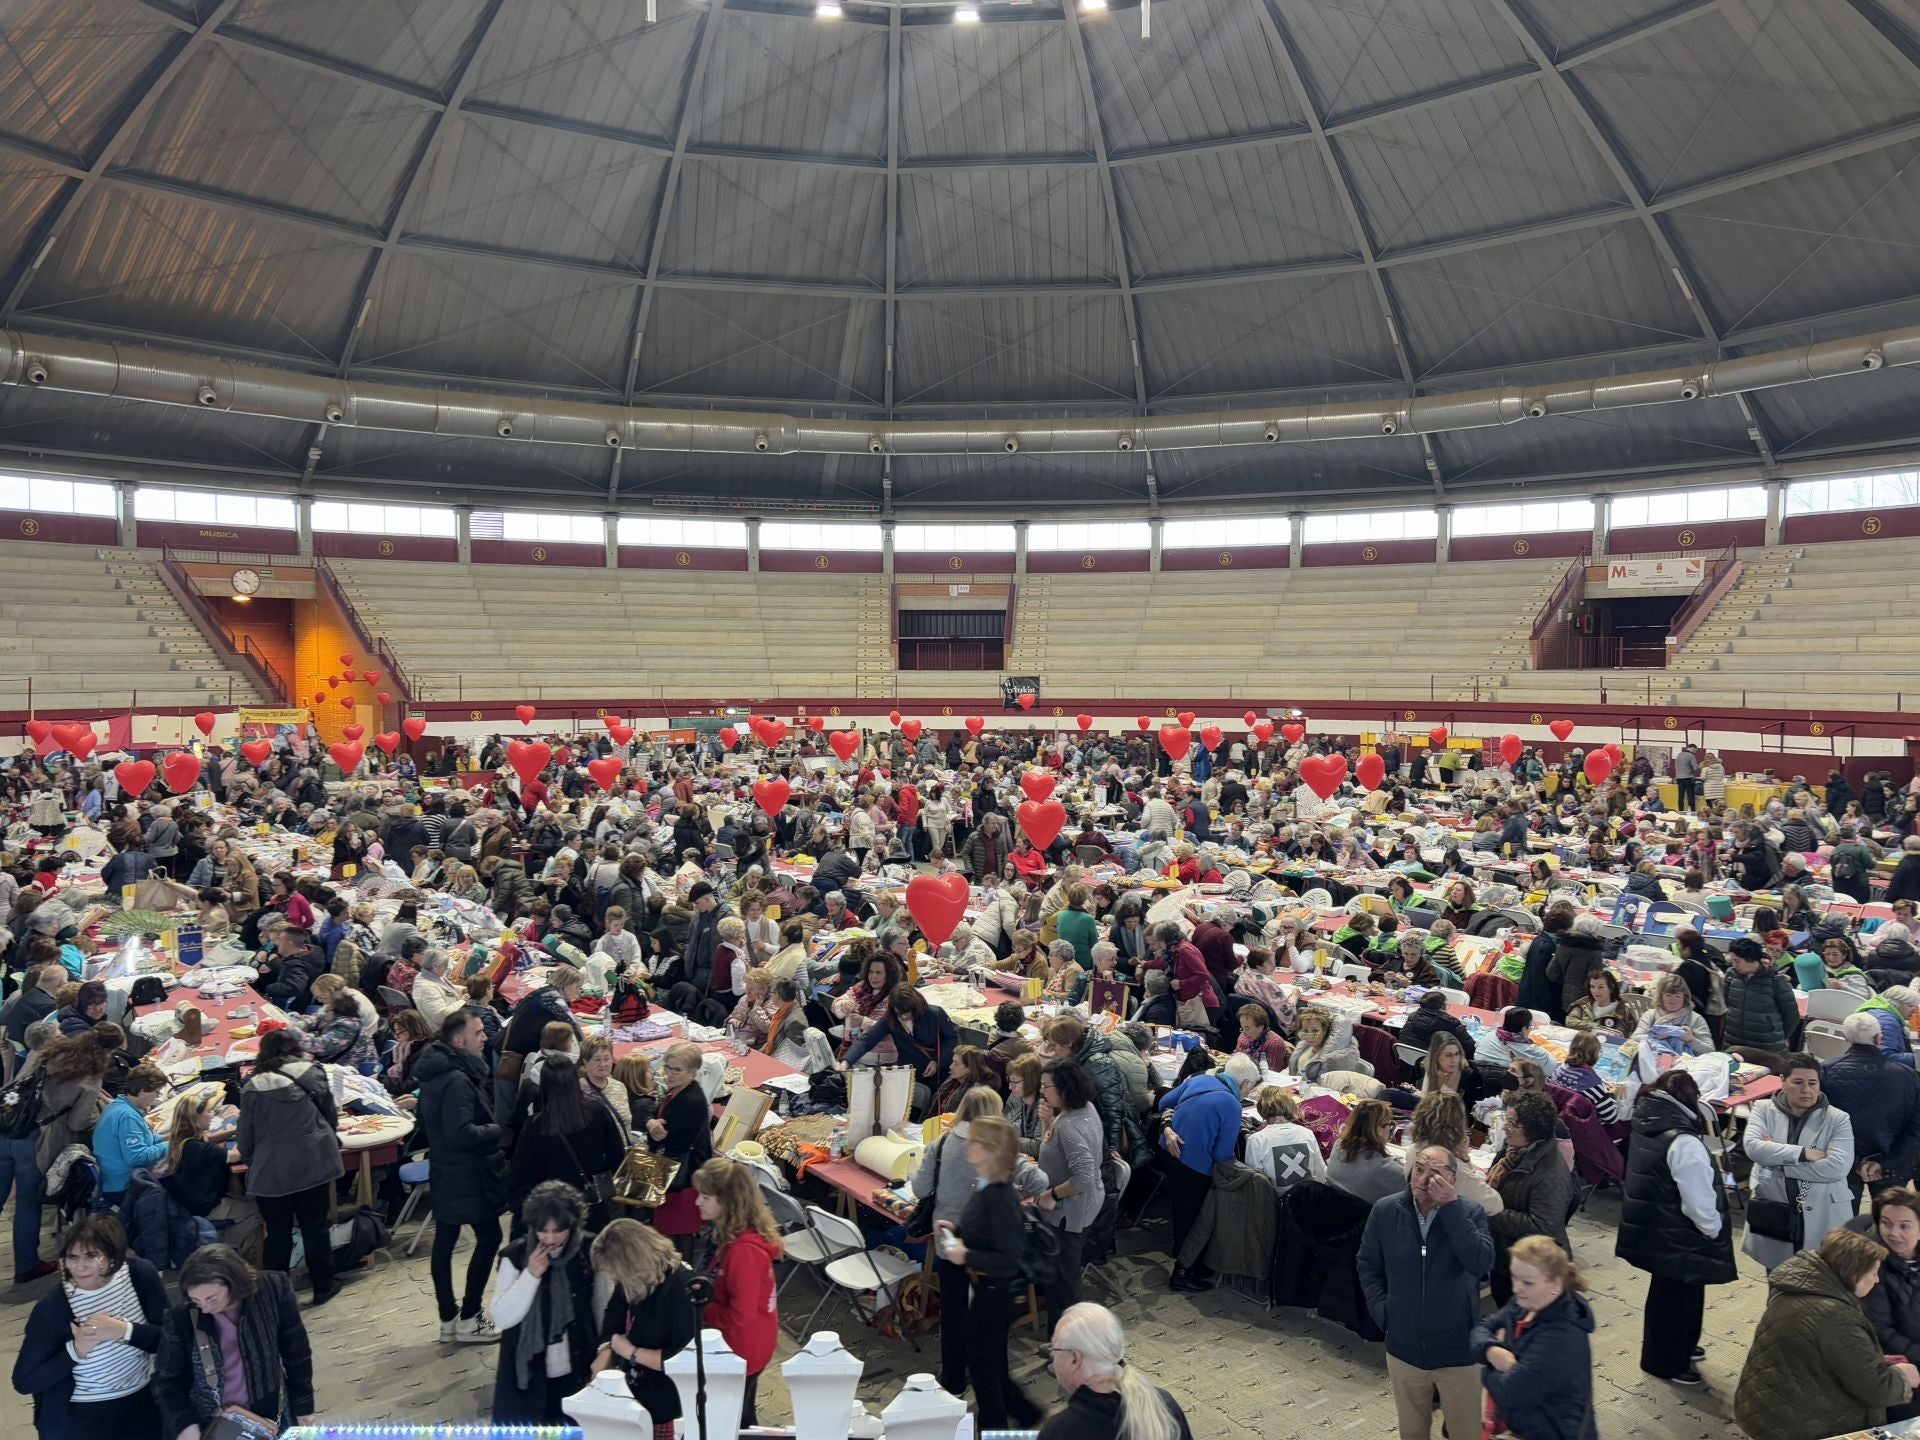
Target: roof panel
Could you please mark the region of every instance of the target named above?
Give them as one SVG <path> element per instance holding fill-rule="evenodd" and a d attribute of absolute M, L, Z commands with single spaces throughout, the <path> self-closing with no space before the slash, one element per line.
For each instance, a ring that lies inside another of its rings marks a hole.
<path fill-rule="evenodd" d="M 229 467 L 297 476 L 314 426 L 305 423 L 117 399 L 93 399 L 48 389 L 12 385 L 0 387 L 0 449 L 52 453 L 131 456 L 194 467 L 202 479 L 211 478 L 210 472 Z"/>
<path fill-rule="evenodd" d="M 879 322 L 882 303 L 823 297 L 664 290 L 654 298 L 641 355 L 639 388 L 657 399 L 678 391 L 705 394 L 782 395 L 820 403 L 839 398 L 877 403 L 883 392 L 884 341 Z"/>
<path fill-rule="evenodd" d="M 1155 35 L 1144 40 L 1130 17 L 1117 14 L 1089 16 L 1080 22 L 1109 148 L 1116 153 L 1252 134 L 1305 124 L 1305 116 L 1286 82 L 1271 28 L 1261 12 L 1261 0 L 1219 0 L 1215 3 L 1168 5 L 1153 17 Z"/>
<path fill-rule="evenodd" d="M 621 389 L 630 342 L 635 283 L 532 265 L 402 250 L 392 255 L 365 321 L 356 352 L 356 364 L 366 367 L 520 379 L 532 383 Z"/>
<path fill-rule="evenodd" d="M 749 493 L 777 504 L 826 500 L 852 504 L 870 503 L 876 512 L 882 497 L 883 460 L 869 455 L 770 454 L 744 456 L 629 450 L 622 452 L 620 500 L 629 507 L 684 498 L 737 500 Z"/>
<path fill-rule="evenodd" d="M 1603 160 L 1541 80 L 1474 93 L 1406 115 L 1388 117 L 1340 134 L 1334 141 L 1380 253 L 1426 243 L 1482 233 L 1506 226 L 1588 212 L 1626 201 Z"/>
<path fill-rule="evenodd" d="M 1758 392 L 1754 398 L 1767 421 L 1778 452 L 1783 458 L 1840 448 L 1906 442 L 1913 438 L 1915 413 L 1920 413 L 1920 373 L 1912 367 L 1893 367 Z M 1762 353 L 1763 347 L 1743 347 L 1738 354 Z"/>
<path fill-rule="evenodd" d="M 1730 397 L 1628 410 L 1557 416 L 1512 425 L 1451 432 L 1434 437 L 1442 468 L 1451 486 L 1497 479 L 1513 480 L 1619 472 L 1643 468 L 1698 465 L 1704 470 L 1759 462 L 1738 403 Z"/>
<path fill-rule="evenodd" d="M 1167 294 L 1149 292 L 1138 296 L 1141 336 L 1150 395 L 1157 399 L 1193 392 L 1252 391 L 1298 386 L 1398 379 L 1398 371 L 1383 319 L 1366 276 L 1354 274 L 1311 279 L 1266 281 Z"/>
<path fill-rule="evenodd" d="M 1920 251 L 1913 239 L 1920 231 L 1920 143 L 1875 152 L 1668 213 L 1665 223 L 1692 257 L 1709 305 L 1728 331 L 1892 301 L 1920 294 Z"/>
<path fill-rule="evenodd" d="M 260 52 L 209 46 L 189 59 L 119 158 L 125 168 L 230 193 L 244 195 L 376 228 L 385 224 L 423 138 L 432 112 L 418 101 L 297 67 Z"/>
<path fill-rule="evenodd" d="M 112 123 L 147 76 L 179 42 L 180 30 L 131 0 L 90 0 L 85 5 L 66 0 L 13 0 L 0 22 L 0 131 L 35 143 L 82 164 L 98 152 Z"/>
<path fill-rule="evenodd" d="M 1093 280 L 1114 278 L 1118 272 L 1098 175 L 1094 167 L 1084 165 L 983 170 L 910 171 L 900 177 L 899 285 L 923 284 Z"/>
<path fill-rule="evenodd" d="M 1141 504 L 1147 497 L 1145 453 L 1110 454 L 929 456 L 898 456 L 893 460 L 893 496 L 895 503 L 923 504 L 930 507 L 997 503 L 1012 506 L 1047 504 Z"/>
<path fill-rule="evenodd" d="M 310 0 L 244 0 L 221 30 L 255 35 L 385 77 L 443 92 L 454 82 L 487 0 L 330 0 L 323 5 Z"/>
<path fill-rule="evenodd" d="M 886 176 L 881 172 L 821 169 L 766 162 L 689 157 L 684 163 L 662 261 L 662 273 L 676 275 L 753 276 L 869 284 L 881 289 L 885 282 Z"/>
<path fill-rule="evenodd" d="M 707 17 L 707 7 L 674 0 L 657 0 L 658 22 L 648 23 L 644 6 L 621 0 L 570 0 L 566 3 L 507 6 L 476 66 L 471 94 L 478 101 L 670 141 L 673 137 L 693 48 Z"/>
<path fill-rule="evenodd" d="M 1155 453 L 1155 463 L 1162 500 L 1187 504 L 1233 499 L 1253 500 L 1272 497 L 1330 498 L 1406 490 L 1410 484 L 1432 494 L 1419 437 L 1400 436 L 1330 442 L 1234 447 L 1203 451 Z"/>
<path fill-rule="evenodd" d="M 626 144 L 479 116 L 459 116 L 442 137 L 407 232 L 644 269 L 667 157 Z"/>
<path fill-rule="evenodd" d="M 1030 399 L 1038 401 L 1131 400 L 1134 392 L 1127 336 L 1118 293 L 1111 298 L 1038 295 L 1032 298 L 963 300 L 901 300 L 897 309 L 896 394 L 902 407 L 918 402 Z"/>
<path fill-rule="evenodd" d="M 1334 118 L 1394 101 L 1431 94 L 1468 81 L 1526 66 L 1529 58 L 1516 35 L 1483 0 L 1351 0 L 1330 6 L 1318 0 L 1274 0 L 1321 114 Z"/>
<path fill-rule="evenodd" d="M 885 159 L 889 36 L 885 28 L 871 25 L 824 25 L 814 18 L 721 12 L 722 28 L 707 66 L 692 137 L 694 144 L 781 151 L 804 147 L 824 154 Z"/>
<path fill-rule="evenodd" d="M 1822 0 L 1727 0 L 1714 12 L 1578 67 L 1574 81 L 1591 96 L 1652 196 L 1799 152 L 1832 141 L 1920 115 L 1920 70 L 1909 64 L 1849 6 Z"/>
<path fill-rule="evenodd" d="M 1661 263 L 1642 225 L 1624 221 L 1393 267 L 1389 282 L 1399 301 L 1418 374 L 1471 370 L 1699 338 L 1699 329 L 1673 279 Z"/>
<path fill-rule="evenodd" d="M 954 25 L 907 27 L 902 40 L 901 154 L 914 158 L 1092 154 L 1093 140 L 1069 42 L 1061 26 L 1044 24 Z"/>
<path fill-rule="evenodd" d="M 1558 57 L 1580 47 L 1627 31 L 1682 8 L 1691 0 L 1519 0 L 1522 8 L 1549 43 L 1550 53 Z"/>
<path fill-rule="evenodd" d="M 0 154 L 0 284 L 7 283 L 19 268 L 35 258 L 29 251 L 39 227 L 53 201 L 69 183 L 63 176 L 37 168 L 32 162 Z"/>
<path fill-rule="evenodd" d="M 278 352 L 309 361 L 337 359 L 346 331 L 354 294 L 371 252 L 367 247 L 244 212 L 107 184 L 87 195 L 24 294 L 20 318 L 80 321 L 114 325 L 202 343 L 238 345 Z"/>
<path fill-rule="evenodd" d="M 610 460 L 606 450 L 519 440 L 509 445 L 487 440 L 346 427 L 330 429 L 322 443 L 322 458 L 315 477 L 324 482 L 396 480 L 444 484 L 448 497 L 470 488 L 508 488 L 529 493 L 554 492 L 589 503 L 603 501 Z M 409 496 L 418 503 L 436 498 L 431 489 Z"/>
<path fill-rule="evenodd" d="M 1113 174 L 1134 278 L 1200 273 L 1232 268 L 1351 257 L 1358 254 L 1318 147 L 1302 140 L 1261 147 L 1174 157 L 1118 167 Z"/>

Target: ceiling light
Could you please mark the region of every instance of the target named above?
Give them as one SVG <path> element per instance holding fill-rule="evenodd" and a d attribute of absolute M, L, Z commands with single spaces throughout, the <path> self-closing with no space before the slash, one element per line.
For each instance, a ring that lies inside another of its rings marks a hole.
<path fill-rule="evenodd" d="M 1108 10 L 1108 0 L 1080 0 L 1080 9 L 1084 12 L 1096 12 Z"/>
<path fill-rule="evenodd" d="M 816 18 L 825 19 L 837 19 L 842 17 L 843 13 L 841 5 L 832 0 L 822 0 L 816 5 L 815 12 Z"/>
<path fill-rule="evenodd" d="M 954 14 L 954 24 L 977 24 L 980 20 L 979 10 L 970 6 L 964 6 L 957 9 Z"/>

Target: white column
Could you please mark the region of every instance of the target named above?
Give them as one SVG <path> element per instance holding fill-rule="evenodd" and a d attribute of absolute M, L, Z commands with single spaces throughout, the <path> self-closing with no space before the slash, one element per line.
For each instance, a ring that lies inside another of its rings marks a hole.
<path fill-rule="evenodd" d="M 1028 531 L 1029 521 L 1017 519 L 1014 523 L 1015 535 L 1015 547 L 1014 574 L 1019 577 L 1024 577 L 1028 570 Z"/>
<path fill-rule="evenodd" d="M 1783 479 L 1773 478 L 1765 482 L 1767 505 L 1764 539 L 1765 546 L 1772 547 L 1782 544 L 1786 483 Z"/>
<path fill-rule="evenodd" d="M 1453 507 L 1450 503 L 1435 506 L 1437 518 L 1436 561 L 1446 563 L 1450 558 L 1450 550 Z"/>
<path fill-rule="evenodd" d="M 758 573 L 760 569 L 760 533 L 761 521 L 757 518 L 749 518 L 745 521 L 748 562 L 748 573 Z"/>
<path fill-rule="evenodd" d="M 1303 563 L 1304 534 L 1307 517 L 1304 512 L 1293 512 L 1289 514 L 1290 528 L 1290 553 L 1289 566 L 1295 570 L 1300 569 Z"/>
<path fill-rule="evenodd" d="M 312 498 L 305 495 L 297 495 L 293 497 L 296 538 L 296 554 L 303 558 L 310 558 L 315 554 L 312 527 Z"/>
<path fill-rule="evenodd" d="M 895 569 L 895 552 L 894 548 L 895 524 L 890 520 L 881 521 L 882 543 L 883 577 L 891 582 Z"/>
<path fill-rule="evenodd" d="M 1603 493 L 1592 496 L 1594 508 L 1594 528 L 1592 534 L 1592 555 L 1597 560 L 1609 553 L 1610 519 L 1610 496 Z"/>
<path fill-rule="evenodd" d="M 134 548 L 138 543 L 136 522 L 134 516 L 134 483 L 121 480 L 114 482 L 117 533 L 116 544 L 122 548 Z"/>
<path fill-rule="evenodd" d="M 456 505 L 455 510 L 457 558 L 460 563 L 465 564 L 471 562 L 471 525 L 472 505 Z"/>
<path fill-rule="evenodd" d="M 617 569 L 619 565 L 618 520 L 618 513 L 610 512 L 604 516 L 603 523 L 604 534 L 603 541 L 606 568 Z"/>
<path fill-rule="evenodd" d="M 1157 574 L 1162 567 L 1164 519 L 1152 516 L 1149 520 L 1150 534 L 1150 571 Z"/>

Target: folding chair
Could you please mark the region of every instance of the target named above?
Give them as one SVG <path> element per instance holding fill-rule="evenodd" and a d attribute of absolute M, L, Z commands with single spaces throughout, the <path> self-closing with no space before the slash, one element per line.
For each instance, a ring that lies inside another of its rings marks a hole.
<path fill-rule="evenodd" d="M 406 1198 L 392 1228 L 395 1237 L 399 1234 L 427 1190 L 430 1176 L 430 1159 L 405 1162 L 399 1168 L 397 1174 L 399 1180 L 407 1189 Z M 422 1217 L 419 1226 L 405 1252 L 409 1258 L 414 1254 L 433 1216 L 430 1209 Z"/>
<path fill-rule="evenodd" d="M 1807 993 L 1807 1020 L 1839 1021 L 1857 1010 L 1861 1003 L 1857 995 L 1845 990 L 1823 989 Z"/>
<path fill-rule="evenodd" d="M 857 1315 L 850 1298 L 860 1292 L 895 1285 L 921 1268 L 912 1261 L 871 1251 L 857 1224 L 816 1206 L 807 1206 L 807 1216 L 824 1244 L 832 1248 L 836 1257 L 826 1261 L 820 1271 L 832 1284 L 796 1334 L 810 1334 L 819 1311 L 828 1306 L 836 1294 L 844 1292 Z M 871 1326 L 870 1317 L 861 1317 L 862 1323 Z"/>
<path fill-rule="evenodd" d="M 1333 967 L 1334 974 L 1340 979 L 1351 980 L 1361 983 L 1366 983 L 1374 977 L 1372 973 L 1366 966 L 1354 964 L 1338 964 Z"/>
<path fill-rule="evenodd" d="M 789 1194 L 780 1190 L 769 1176 L 756 1175 L 757 1184 L 781 1233 L 784 1259 L 794 1262 L 776 1288 L 776 1302 L 794 1276 L 804 1271 L 813 1272 L 820 1285 L 821 1298 L 815 1309 L 832 1293 L 832 1286 L 819 1278 L 819 1272 L 826 1262 L 847 1252 L 827 1243 L 814 1227 L 807 1210 Z M 792 1332 L 797 1335 L 806 1333 L 803 1329 Z"/>
<path fill-rule="evenodd" d="M 381 985 L 377 987 L 378 997 L 382 1005 L 393 1015 L 413 1007 L 411 1000 L 407 994 L 386 985 Z"/>
<path fill-rule="evenodd" d="M 1850 1047 L 1850 1043 L 1835 1024 L 1825 1021 L 1809 1021 L 1805 1028 L 1804 1041 L 1807 1051 L 1817 1059 L 1824 1060 L 1834 1059 L 1845 1054 Z"/>

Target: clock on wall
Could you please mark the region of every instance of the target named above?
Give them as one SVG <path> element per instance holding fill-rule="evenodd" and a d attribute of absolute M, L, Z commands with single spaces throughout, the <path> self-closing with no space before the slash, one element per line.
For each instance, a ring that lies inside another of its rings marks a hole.
<path fill-rule="evenodd" d="M 235 594 L 243 596 L 252 596 L 260 590 L 262 582 L 261 576 L 256 570 L 249 568 L 235 569 L 231 577 L 231 585 Z"/>

